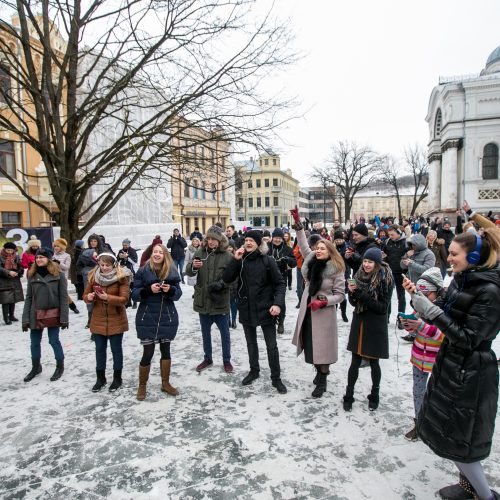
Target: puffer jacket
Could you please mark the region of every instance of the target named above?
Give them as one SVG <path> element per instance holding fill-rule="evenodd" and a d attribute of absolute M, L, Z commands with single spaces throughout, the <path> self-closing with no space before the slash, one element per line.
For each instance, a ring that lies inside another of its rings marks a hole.
<path fill-rule="evenodd" d="M 142 340 L 149 340 L 158 341 L 165 340 L 172 341 L 176 336 L 179 323 L 178 314 L 174 302 L 178 300 L 182 295 L 182 291 L 180 285 L 180 277 L 177 271 L 172 264 L 167 279 L 164 281 L 171 286 L 167 293 L 161 292 L 156 294 L 152 292 L 151 285 L 161 281 L 151 268 L 148 262 L 135 274 L 132 295 L 132 300 L 135 302 L 140 301 L 135 320 L 136 329 L 138 338 Z"/>
<path fill-rule="evenodd" d="M 70 267 L 71 267 L 71 256 L 66 252 L 63 251 L 59 253 L 54 253 L 53 260 L 57 261 L 59 264 L 60 269 L 65 275 L 66 279 L 68 279 Z"/>
<path fill-rule="evenodd" d="M 107 302 L 102 300 L 96 294 L 93 301 L 88 300 L 88 294 L 92 292 L 94 283 L 92 279 L 87 282 L 83 296 L 83 300 L 87 303 L 93 304 L 90 326 L 90 331 L 95 334 L 109 336 L 123 333 L 129 329 L 128 320 L 125 306 L 128 301 L 130 290 L 128 278 L 124 278 L 108 286 L 102 286 L 103 290 L 108 294 Z"/>
<path fill-rule="evenodd" d="M 408 278 L 414 283 L 416 283 L 425 270 L 435 266 L 436 259 L 434 254 L 427 246 L 426 238 L 420 234 L 414 234 L 408 239 L 408 243 L 412 243 L 414 247 L 414 251 L 413 255 L 409 257 L 412 262 L 408 266 L 404 264 L 403 260 L 406 258 L 407 254 L 402 257 L 400 264 L 403 272 L 408 271 Z"/>
<path fill-rule="evenodd" d="M 492 342 L 498 334 L 500 322 L 500 268 L 498 264 L 494 269 L 478 269 L 456 274 L 444 298 L 435 303 L 445 311 L 431 322 L 443 332 L 445 337 L 436 359 L 417 424 L 418 435 L 438 456 L 463 463 L 470 463 L 484 460 L 490 453 L 497 409 L 499 376 L 496 355 L 491 349 Z"/>
<path fill-rule="evenodd" d="M 401 260 L 403 256 L 407 251 L 406 240 L 406 235 L 403 233 L 398 240 L 394 241 L 392 239 L 388 238 L 384 243 L 382 250 L 386 255 L 385 260 L 391 269 L 394 274 L 399 274 L 403 272 L 401 268 Z"/>
<path fill-rule="evenodd" d="M 22 324 L 29 324 L 29 329 L 36 329 L 36 311 L 57 308 L 60 310 L 60 324 L 68 324 L 69 318 L 69 313 L 67 283 L 64 273 L 59 272 L 57 276 L 50 274 L 44 277 L 37 273 L 28 280 L 26 298 L 23 311 L 22 320 Z"/>
<path fill-rule="evenodd" d="M 197 250 L 193 258 L 198 258 L 202 260 L 203 264 L 201 268 L 197 271 L 192 267 L 192 260 L 186 267 L 186 275 L 192 277 L 196 276 L 197 280 L 194 289 L 194 297 L 193 308 L 195 312 L 211 315 L 225 314 L 229 314 L 229 303 L 230 293 L 229 286 L 222 281 L 222 276 L 226 267 L 233 258 L 231 254 L 227 251 L 228 243 L 226 236 L 222 235 L 222 239 L 218 248 L 214 250 L 210 250 L 206 241 L 204 241 L 200 249 Z M 216 284 L 220 289 L 216 291 L 210 291 L 210 287 Z"/>

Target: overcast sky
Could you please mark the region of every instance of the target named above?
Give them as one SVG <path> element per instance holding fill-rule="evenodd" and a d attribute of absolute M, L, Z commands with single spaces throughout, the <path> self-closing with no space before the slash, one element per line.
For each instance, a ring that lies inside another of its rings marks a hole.
<path fill-rule="evenodd" d="M 481 72 L 488 56 L 500 43 L 500 0 L 422 0 L 415 2 L 400 0 L 362 0 L 354 1 L 326 0 L 277 0 L 279 16 L 289 17 L 296 36 L 295 46 L 305 54 L 302 60 L 286 74 L 288 92 L 299 97 L 303 109 L 310 109 L 305 118 L 294 121 L 279 132 L 285 143 L 272 145 L 281 155 L 283 168 L 291 168 L 303 185 L 311 185 L 307 173 L 312 166 L 321 164 L 328 155 L 329 147 L 338 140 L 346 139 L 369 145 L 380 152 L 399 155 L 405 145 L 417 142 L 426 145 L 428 141 L 428 129 L 425 121 L 429 97 L 440 76 L 460 75 Z"/>

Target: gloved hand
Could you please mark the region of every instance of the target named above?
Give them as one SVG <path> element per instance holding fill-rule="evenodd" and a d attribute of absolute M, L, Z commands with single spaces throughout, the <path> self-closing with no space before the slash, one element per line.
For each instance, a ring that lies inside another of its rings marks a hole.
<path fill-rule="evenodd" d="M 325 307 L 326 305 L 327 307 L 328 301 L 327 300 L 323 300 L 315 299 L 309 303 L 307 307 L 311 308 L 312 312 Z"/>
<path fill-rule="evenodd" d="M 29 323 L 23 323 L 22 326 L 22 330 L 23 332 L 27 332 L 29 329 Z"/>
<path fill-rule="evenodd" d="M 210 294 L 219 292 L 223 290 L 225 286 L 224 282 L 221 280 L 218 281 L 210 283 L 207 285 L 207 289 Z"/>
<path fill-rule="evenodd" d="M 423 295 L 419 293 L 412 294 L 411 300 L 413 307 L 419 314 L 421 316 L 426 319 L 433 320 L 439 316 L 444 313 L 442 309 L 435 305 L 427 298 Z"/>
<path fill-rule="evenodd" d="M 60 323 L 60 328 L 64 330 L 64 329 L 68 329 L 69 324 L 67 323 Z"/>
<path fill-rule="evenodd" d="M 295 223 L 300 223 L 300 219 L 299 210 L 296 204 L 295 207 L 295 208 L 290 210 L 290 212 Z"/>

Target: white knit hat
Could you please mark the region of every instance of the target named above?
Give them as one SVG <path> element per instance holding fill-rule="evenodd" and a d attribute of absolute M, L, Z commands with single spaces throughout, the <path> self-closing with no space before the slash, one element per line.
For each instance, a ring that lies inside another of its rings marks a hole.
<path fill-rule="evenodd" d="M 429 292 L 433 291 L 437 291 L 443 288 L 443 278 L 440 269 L 436 267 L 432 267 L 424 272 L 419 279 L 416 284 L 417 290 L 425 291 Z"/>

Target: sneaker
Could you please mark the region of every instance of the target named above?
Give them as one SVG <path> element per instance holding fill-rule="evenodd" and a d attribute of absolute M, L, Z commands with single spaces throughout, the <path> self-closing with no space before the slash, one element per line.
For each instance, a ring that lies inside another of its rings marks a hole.
<path fill-rule="evenodd" d="M 196 367 L 196 371 L 199 372 L 200 372 L 209 367 L 213 365 L 213 361 L 205 360 L 204 360 Z"/>
<path fill-rule="evenodd" d="M 403 340 L 410 343 L 413 343 L 414 339 L 414 337 L 410 334 L 408 334 L 404 336 L 399 337 Z"/>
<path fill-rule="evenodd" d="M 410 431 L 405 434 L 405 439 L 411 442 L 413 442 L 418 441 L 418 437 L 416 427 L 414 426 Z"/>
<path fill-rule="evenodd" d="M 232 364 L 229 362 L 224 362 L 224 371 L 227 373 L 232 373 L 234 369 L 233 368 Z"/>
<path fill-rule="evenodd" d="M 275 387 L 280 394 L 286 394 L 287 392 L 287 390 L 281 379 L 276 379 L 272 381 L 272 386 Z"/>

